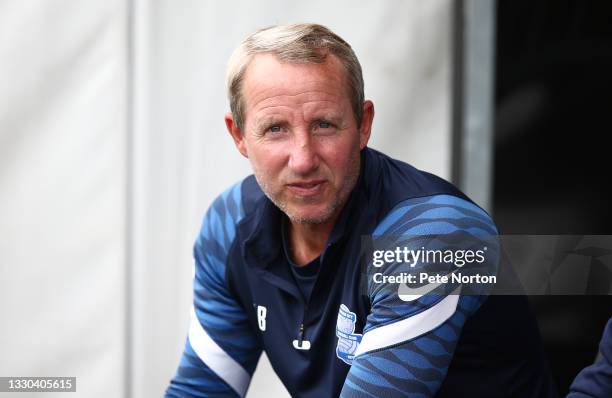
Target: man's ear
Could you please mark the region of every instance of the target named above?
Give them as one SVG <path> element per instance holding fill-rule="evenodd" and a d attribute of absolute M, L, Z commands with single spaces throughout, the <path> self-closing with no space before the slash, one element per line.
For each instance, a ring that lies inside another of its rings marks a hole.
<path fill-rule="evenodd" d="M 245 143 L 243 134 L 240 128 L 236 124 L 233 117 L 232 113 L 227 112 L 224 118 L 226 127 L 234 142 L 237 149 L 244 157 L 248 158 L 248 154 Z"/>
<path fill-rule="evenodd" d="M 374 116 L 374 106 L 372 101 L 366 100 L 363 105 L 362 113 L 361 122 L 359 130 L 360 138 L 360 150 L 364 148 L 367 144 L 369 140 Z"/>

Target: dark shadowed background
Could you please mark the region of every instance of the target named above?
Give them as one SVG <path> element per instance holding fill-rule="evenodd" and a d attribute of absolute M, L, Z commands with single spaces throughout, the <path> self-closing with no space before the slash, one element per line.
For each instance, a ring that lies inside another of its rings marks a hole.
<path fill-rule="evenodd" d="M 493 196 L 494 217 L 503 234 L 612 234 L 610 138 L 612 131 L 612 3 L 603 1 L 502 0 L 497 3 L 494 181 Z M 580 369 L 594 361 L 603 328 L 612 314 L 612 296 L 539 296 L 531 298 L 554 375 L 562 394 L 566 394 L 569 385 Z"/>

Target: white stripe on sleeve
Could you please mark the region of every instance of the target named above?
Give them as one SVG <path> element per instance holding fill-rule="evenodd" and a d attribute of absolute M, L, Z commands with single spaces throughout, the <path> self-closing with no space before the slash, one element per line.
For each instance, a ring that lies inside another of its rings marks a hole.
<path fill-rule="evenodd" d="M 458 294 L 452 294 L 447 296 L 435 305 L 413 316 L 399 321 L 370 330 L 364 334 L 356 352 L 355 356 L 394 345 L 413 339 L 438 327 L 454 314 L 460 297 Z"/>
<path fill-rule="evenodd" d="M 245 369 L 225 352 L 217 344 L 206 332 L 197 318 L 194 307 L 191 308 L 191 319 L 189 331 L 189 341 L 191 346 L 200 359 L 216 374 L 222 379 L 234 390 L 242 397 L 245 395 L 250 382 L 250 376 Z"/>

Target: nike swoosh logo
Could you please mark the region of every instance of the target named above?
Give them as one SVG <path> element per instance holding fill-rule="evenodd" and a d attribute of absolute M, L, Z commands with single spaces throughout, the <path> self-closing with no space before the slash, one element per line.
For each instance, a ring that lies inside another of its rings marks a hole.
<path fill-rule="evenodd" d="M 405 284 L 400 284 L 398 287 L 398 294 L 399 298 L 403 301 L 409 302 L 414 301 L 427 294 L 445 283 L 437 282 L 421 286 L 417 288 L 411 288 Z M 448 273 L 440 276 L 449 276 L 457 271 L 457 269 Z"/>

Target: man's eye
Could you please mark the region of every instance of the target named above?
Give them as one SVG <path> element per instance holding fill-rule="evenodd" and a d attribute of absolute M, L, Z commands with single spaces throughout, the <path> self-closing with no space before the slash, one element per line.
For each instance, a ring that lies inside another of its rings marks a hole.
<path fill-rule="evenodd" d="M 281 127 L 279 126 L 272 126 L 268 129 L 269 132 L 278 133 L 276 132 L 281 132 Z"/>
<path fill-rule="evenodd" d="M 325 122 L 321 121 L 323 122 L 319 122 L 318 127 L 321 128 L 325 129 L 330 128 L 332 127 L 331 123 Z"/>

